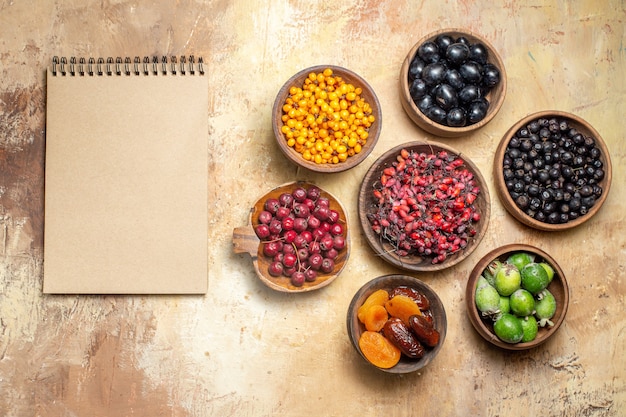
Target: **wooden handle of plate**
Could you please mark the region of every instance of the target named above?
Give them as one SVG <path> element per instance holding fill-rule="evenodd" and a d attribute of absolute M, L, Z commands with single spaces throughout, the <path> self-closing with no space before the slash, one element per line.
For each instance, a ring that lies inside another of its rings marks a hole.
<path fill-rule="evenodd" d="M 249 253 L 253 257 L 257 257 L 260 240 L 256 235 L 252 226 L 246 226 L 244 227 L 238 227 L 233 230 L 233 249 L 235 253 Z"/>

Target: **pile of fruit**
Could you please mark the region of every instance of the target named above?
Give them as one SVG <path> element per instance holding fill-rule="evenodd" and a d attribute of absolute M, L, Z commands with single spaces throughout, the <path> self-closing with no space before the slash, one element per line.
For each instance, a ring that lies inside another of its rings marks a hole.
<path fill-rule="evenodd" d="M 329 198 L 323 196 L 320 188 L 316 186 L 297 187 L 291 192 L 283 192 L 276 198 L 269 198 L 264 201 L 263 208 L 258 215 L 254 229 L 263 246 L 263 255 L 271 259 L 268 271 L 274 277 L 283 276 L 290 279 L 292 286 L 301 287 L 306 282 L 315 282 L 320 274 L 330 274 L 335 268 L 335 263 L 340 254 L 346 250 L 346 236 L 345 221 L 337 210 L 332 209 Z"/>
<path fill-rule="evenodd" d="M 593 137 L 581 133 L 566 120 L 555 118 L 540 118 L 529 123 L 517 131 L 507 144 L 503 160 L 503 175 L 508 193 L 518 208 L 531 217 L 541 222 L 551 224 L 563 224 L 585 215 L 596 203 L 603 193 L 601 182 L 605 177 L 602 153 Z"/>
<path fill-rule="evenodd" d="M 492 322 L 494 332 L 499 339 L 507 343 L 529 342 L 534 340 L 537 336 L 540 327 L 553 326 L 552 320 L 557 308 L 555 297 L 547 288 L 554 276 L 554 269 L 546 262 L 536 259 L 534 255 L 523 251 L 519 251 L 509 255 L 504 261 L 494 260 L 489 264 L 477 281 L 475 292 L 476 307 L 480 312 L 483 319 Z"/>
<path fill-rule="evenodd" d="M 327 68 L 319 73 L 311 72 L 301 85 L 291 86 L 288 97 L 282 107 L 282 132 L 288 145 L 302 155 L 305 160 L 319 164 L 337 164 L 361 152 L 369 136 L 369 129 L 376 120 L 371 105 L 362 96 L 362 87 L 346 82 L 343 78 L 333 73 L 332 69 Z"/>
<path fill-rule="evenodd" d="M 442 34 L 431 40 L 425 42 L 419 46 L 409 66 L 408 79 L 410 96 L 420 111 L 427 117 L 437 123 L 453 127 L 461 127 L 478 123 L 486 117 L 490 104 L 487 94 L 500 83 L 500 70 L 490 62 L 486 46 L 480 42 L 471 43 L 465 36 L 454 38 L 447 34 Z"/>
<path fill-rule="evenodd" d="M 358 342 L 361 352 L 375 366 L 385 369 L 391 368 L 399 362 L 402 356 L 412 359 L 419 359 L 423 357 L 427 349 L 431 349 L 439 343 L 440 335 L 433 323 L 433 319 L 430 309 L 430 302 L 424 294 L 413 288 L 405 286 L 398 286 L 389 291 L 382 289 L 377 290 L 368 296 L 357 312 L 358 319 L 364 326 L 365 330 L 361 335 Z"/>
<path fill-rule="evenodd" d="M 480 214 L 475 203 L 481 190 L 472 173 L 459 156 L 443 150 L 433 153 L 403 149 L 391 166 L 384 169 L 372 192 L 374 208 L 367 216 L 373 231 L 394 247 L 395 254 L 401 257 L 412 255 L 427 258 L 434 264 L 442 263 L 450 256 L 467 247 L 469 239 L 476 235 L 475 223 L 480 222 Z"/>

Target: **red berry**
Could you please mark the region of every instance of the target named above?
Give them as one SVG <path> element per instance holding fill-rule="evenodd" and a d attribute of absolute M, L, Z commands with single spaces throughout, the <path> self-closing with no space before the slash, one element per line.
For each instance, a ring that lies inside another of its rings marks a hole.
<path fill-rule="evenodd" d="M 271 221 L 273 217 L 272 213 L 266 210 L 264 210 L 260 212 L 258 218 L 259 222 L 263 224 L 269 224 Z"/>
<path fill-rule="evenodd" d="M 294 221 L 294 225 L 293 230 L 294 230 L 299 233 L 300 233 L 308 228 L 308 222 L 306 218 L 295 217 Z"/>
<path fill-rule="evenodd" d="M 307 196 L 307 191 L 303 188 L 302 187 L 298 187 L 292 191 L 292 197 L 293 195 L 295 201 L 297 202 L 301 202 L 305 200 Z"/>
<path fill-rule="evenodd" d="M 302 203 L 298 203 L 294 205 L 293 211 L 294 215 L 298 218 L 308 218 L 310 215 L 310 210 L 308 206 L 306 204 Z"/>
<path fill-rule="evenodd" d="M 324 258 L 322 262 L 321 269 L 324 273 L 328 273 L 332 272 L 335 266 L 335 264 L 333 260 L 329 258 Z"/>
<path fill-rule="evenodd" d="M 335 223 L 339 220 L 340 216 L 338 211 L 334 210 L 330 209 L 332 210 L 329 210 L 329 214 L 327 219 L 328 223 L 333 224 Z"/>
<path fill-rule="evenodd" d="M 308 228 L 311 229 L 317 229 L 320 227 L 321 223 L 320 219 L 314 216 L 312 216 L 308 218 Z"/>
<path fill-rule="evenodd" d="M 317 278 L 317 272 L 312 269 L 308 269 L 304 272 L 305 276 L 305 280 L 308 282 L 314 282 Z"/>
<path fill-rule="evenodd" d="M 282 263 L 278 262 L 273 262 L 269 265 L 268 270 L 268 272 L 273 276 L 277 277 L 283 274 L 283 272 L 284 268 Z"/>
<path fill-rule="evenodd" d="M 304 231 L 299 234 L 304 238 L 307 243 L 307 244 L 313 241 L 313 236 L 311 232 L 307 230 Z"/>
<path fill-rule="evenodd" d="M 296 220 L 292 217 L 286 217 L 282 219 L 282 228 L 284 231 L 288 231 L 293 229 L 294 227 L 294 220 Z"/>
<path fill-rule="evenodd" d="M 324 221 L 328 219 L 330 215 L 330 210 L 327 206 L 321 205 L 317 205 L 314 209 L 312 213 L 313 215 L 319 219 L 319 220 Z"/>
<path fill-rule="evenodd" d="M 294 254 L 285 254 L 283 257 L 282 264 L 283 262 L 284 267 L 290 268 L 295 266 L 297 262 L 297 256 Z"/>
<path fill-rule="evenodd" d="M 271 213 L 272 214 L 276 214 L 277 211 L 280 206 L 280 204 L 277 199 L 273 198 L 267 199 L 264 205 L 265 210 Z"/>
<path fill-rule="evenodd" d="M 289 216 L 291 212 L 291 209 L 287 207 L 282 206 L 278 208 L 275 215 L 277 219 L 283 219 Z"/>
<path fill-rule="evenodd" d="M 265 256 L 272 257 L 272 258 L 278 254 L 282 249 L 282 247 L 279 243 L 278 241 L 272 241 L 263 244 L 263 252 Z"/>
<path fill-rule="evenodd" d="M 271 234 L 280 234 L 282 230 L 282 222 L 275 218 L 270 222 L 269 226 L 269 230 Z"/>
<path fill-rule="evenodd" d="M 318 270 L 321 268 L 324 257 L 319 253 L 313 253 L 309 258 L 309 263 L 310 267 L 314 270 Z"/>
<path fill-rule="evenodd" d="M 345 247 L 345 239 L 342 235 L 338 235 L 333 238 L 333 248 L 338 251 L 340 251 L 344 249 Z"/>
<path fill-rule="evenodd" d="M 281 205 L 286 207 L 290 207 L 293 203 L 294 202 L 294 198 L 292 194 L 290 193 L 283 193 L 279 196 L 278 200 Z"/>
<path fill-rule="evenodd" d="M 285 232 L 284 232 L 283 236 L 284 242 L 289 244 L 292 243 L 298 234 L 295 230 L 289 230 Z M 291 245 L 285 245 L 285 247 L 289 246 Z"/>
<path fill-rule="evenodd" d="M 321 249 L 318 240 L 313 240 L 308 246 L 309 252 L 312 254 L 321 252 Z"/>
<path fill-rule="evenodd" d="M 314 201 L 318 200 L 320 198 L 321 194 L 321 190 L 319 187 L 315 186 L 311 186 L 307 191 L 307 197 Z"/>
<path fill-rule="evenodd" d="M 334 223 L 332 226 L 331 224 L 330 233 L 335 236 L 342 235 L 344 231 L 344 230 L 343 226 L 339 223 Z"/>
<path fill-rule="evenodd" d="M 271 233 L 270 232 L 269 226 L 265 224 L 260 224 L 255 227 L 255 232 L 257 236 L 261 239 L 265 239 L 269 237 Z"/>
<path fill-rule="evenodd" d="M 294 238 L 293 242 L 292 242 L 296 249 L 298 249 L 306 247 L 308 245 L 308 241 L 306 239 L 303 235 L 304 234 L 299 234 Z"/>
<path fill-rule="evenodd" d="M 292 274 L 290 278 L 292 285 L 296 286 L 297 287 L 301 287 L 304 283 L 306 281 L 306 277 L 304 273 L 305 272 L 297 271 Z"/>
<path fill-rule="evenodd" d="M 334 245 L 334 241 L 331 235 L 329 234 L 325 234 L 321 239 L 319 242 L 320 247 L 322 251 L 326 251 L 332 249 Z"/>

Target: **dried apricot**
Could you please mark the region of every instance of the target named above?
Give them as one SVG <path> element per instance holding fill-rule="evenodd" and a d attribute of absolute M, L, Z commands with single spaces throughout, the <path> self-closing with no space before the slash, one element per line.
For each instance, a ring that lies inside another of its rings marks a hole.
<path fill-rule="evenodd" d="M 391 368 L 397 364 L 401 357 L 401 350 L 379 332 L 366 331 L 362 333 L 359 339 L 359 348 L 367 360 L 375 366 L 385 369 Z"/>
<path fill-rule="evenodd" d="M 380 331 L 383 327 L 388 319 L 388 313 L 385 307 L 381 305 L 373 305 L 367 309 L 364 313 L 363 318 L 363 323 L 367 331 Z"/>
<path fill-rule="evenodd" d="M 374 305 L 379 305 L 384 306 L 385 302 L 389 300 L 389 293 L 383 289 L 377 290 L 367 297 L 363 304 L 359 308 L 357 312 L 357 316 L 359 320 L 363 323 L 363 319 L 364 315 L 368 308 Z"/>
<path fill-rule="evenodd" d="M 405 295 L 396 295 L 390 299 L 385 303 L 385 307 L 390 315 L 394 317 L 400 318 L 406 325 L 409 325 L 409 320 L 410 316 L 415 315 L 421 315 L 421 312 L 417 304 L 409 297 Z"/>

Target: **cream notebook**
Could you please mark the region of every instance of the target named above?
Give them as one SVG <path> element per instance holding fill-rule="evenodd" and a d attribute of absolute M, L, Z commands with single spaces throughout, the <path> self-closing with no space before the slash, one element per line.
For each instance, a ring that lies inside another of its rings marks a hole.
<path fill-rule="evenodd" d="M 183 57 L 178 60 L 170 58 L 76 60 L 55 59 L 47 72 L 47 102 L 45 176 L 44 293 L 119 294 L 202 294 L 208 289 L 207 231 L 208 225 L 208 82 L 201 61 Z"/>

